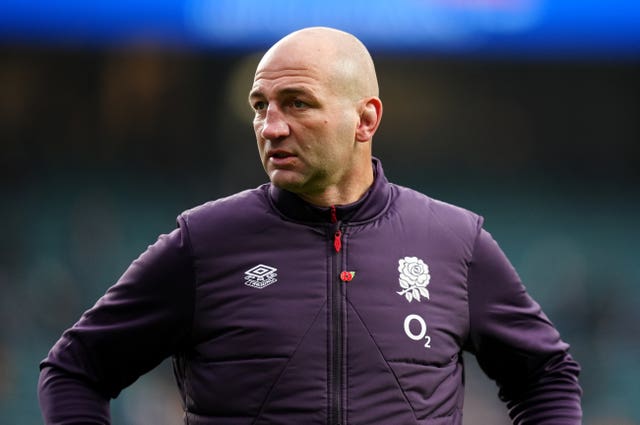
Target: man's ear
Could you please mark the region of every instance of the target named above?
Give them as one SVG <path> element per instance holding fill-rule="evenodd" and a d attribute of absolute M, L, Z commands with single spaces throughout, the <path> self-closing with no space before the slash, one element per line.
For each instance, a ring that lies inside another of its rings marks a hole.
<path fill-rule="evenodd" d="M 356 140 L 360 142 L 367 142 L 371 140 L 379 125 L 381 120 L 383 109 L 381 100 L 377 97 L 372 97 L 363 99 L 360 109 L 359 122 L 356 128 Z"/>

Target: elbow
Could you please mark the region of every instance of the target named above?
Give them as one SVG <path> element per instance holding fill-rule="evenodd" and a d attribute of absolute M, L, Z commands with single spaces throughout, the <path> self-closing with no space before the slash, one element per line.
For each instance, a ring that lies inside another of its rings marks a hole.
<path fill-rule="evenodd" d="M 37 389 L 39 405 L 45 425 L 69 425 L 74 424 L 109 425 L 110 421 L 109 399 L 101 394 L 88 383 L 76 376 L 54 366 L 43 365 L 40 372 Z"/>

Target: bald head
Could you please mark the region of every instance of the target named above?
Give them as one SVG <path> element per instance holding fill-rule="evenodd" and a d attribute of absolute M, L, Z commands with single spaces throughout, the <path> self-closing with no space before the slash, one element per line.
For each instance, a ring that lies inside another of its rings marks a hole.
<path fill-rule="evenodd" d="M 314 69 L 336 90 L 355 100 L 360 98 L 379 95 L 378 82 L 373 61 L 367 49 L 360 40 L 351 34 L 336 29 L 324 27 L 312 27 L 296 31 L 284 37 L 271 47 L 263 57 L 258 66 L 256 74 L 268 67 L 274 60 L 283 61 L 289 61 L 292 67 L 302 67 Z"/>

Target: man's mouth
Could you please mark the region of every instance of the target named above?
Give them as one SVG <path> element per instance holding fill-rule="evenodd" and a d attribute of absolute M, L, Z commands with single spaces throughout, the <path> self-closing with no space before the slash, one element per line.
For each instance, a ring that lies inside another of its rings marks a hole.
<path fill-rule="evenodd" d="M 280 161 L 297 156 L 290 152 L 282 150 L 274 150 L 268 152 L 268 158 L 273 161 Z"/>
<path fill-rule="evenodd" d="M 276 152 L 272 154 L 271 153 L 271 157 L 277 159 L 281 159 L 286 158 L 292 156 L 292 154 L 285 152 Z"/>

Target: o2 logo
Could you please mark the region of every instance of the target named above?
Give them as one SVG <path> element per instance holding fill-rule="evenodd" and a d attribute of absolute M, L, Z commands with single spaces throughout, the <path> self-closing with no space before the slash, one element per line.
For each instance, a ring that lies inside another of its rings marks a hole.
<path fill-rule="evenodd" d="M 411 339 L 415 341 L 425 341 L 424 347 L 428 349 L 431 348 L 430 341 L 431 343 L 431 337 L 427 333 L 427 325 L 424 319 L 420 316 L 416 314 L 410 314 L 405 318 L 404 323 L 404 330 L 407 336 Z"/>

